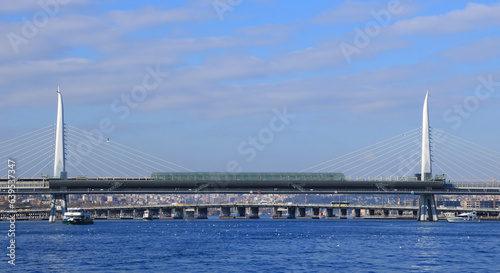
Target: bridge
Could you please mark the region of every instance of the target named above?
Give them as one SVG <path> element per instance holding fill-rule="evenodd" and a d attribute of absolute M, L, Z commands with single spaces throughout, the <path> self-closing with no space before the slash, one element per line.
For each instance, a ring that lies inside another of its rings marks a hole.
<path fill-rule="evenodd" d="M 388 205 L 364 205 L 344 203 L 330 204 L 320 204 L 290 203 L 229 203 L 185 204 L 137 205 L 115 206 L 102 206 L 85 208 L 85 210 L 92 213 L 95 219 L 142 219 L 144 211 L 148 210 L 154 218 L 165 219 L 208 219 L 209 215 L 219 216 L 220 219 L 259 219 L 259 211 L 266 210 L 270 214 L 272 219 L 319 219 L 323 217 L 327 219 L 348 219 L 348 209 L 353 211 L 355 219 L 378 219 L 383 218 L 416 219 L 418 214 L 418 206 Z M 29 209 L 0 211 L 0 219 L 9 219 L 12 214 L 16 214 L 16 219 L 23 220 L 50 219 L 50 209 L 43 208 Z M 443 213 L 475 212 L 486 217 L 482 219 L 498 220 L 499 210 L 492 208 L 460 208 L 439 206 L 436 211 Z M 62 213 L 58 213 L 57 217 L 62 217 Z M 333 213 L 338 210 L 338 215 Z M 366 215 L 361 215 L 364 210 Z"/>
<path fill-rule="evenodd" d="M 394 144 L 394 138 L 380 144 L 381 148 L 377 152 L 383 155 L 391 154 L 389 148 L 394 148 L 403 151 L 409 160 L 404 167 L 409 171 L 398 177 L 377 175 L 371 178 L 347 176 L 342 172 L 324 172 L 331 168 L 354 169 L 345 162 L 350 157 L 355 162 L 361 161 L 367 154 L 372 155 L 376 148 L 370 146 L 362 153 L 337 158 L 336 163 L 332 160 L 316 165 L 301 172 L 289 173 L 208 173 L 194 172 L 188 169 L 166 161 L 165 168 L 172 169 L 172 165 L 188 171 L 180 172 L 153 172 L 147 177 L 129 177 L 101 176 L 89 177 L 84 175 L 69 177 L 66 171 L 67 154 L 74 159 L 78 154 L 66 147 L 65 128 L 74 133 L 76 139 L 85 139 L 84 131 L 64 124 L 63 102 L 61 93 L 58 88 L 57 121 L 55 127 L 55 144 L 53 150 L 47 149 L 44 154 L 54 152 L 54 157 L 44 167 L 53 162 L 54 168 L 53 175 L 39 178 L 26 178 L 18 177 L 14 179 L 4 178 L 0 180 L 0 194 L 15 198 L 15 195 L 42 194 L 53 195 L 49 222 L 55 221 L 57 201 L 61 202 L 62 213 L 66 212 L 67 195 L 72 194 L 202 194 L 222 193 L 233 194 L 384 194 L 415 195 L 419 196 L 417 220 L 422 221 L 437 221 L 438 217 L 436 208 L 435 195 L 500 195 L 500 187 L 495 181 L 478 183 L 454 182 L 447 180 L 447 175 L 432 175 L 431 142 L 428 111 L 428 92 L 425 97 L 423 111 L 423 121 L 421 130 L 413 130 L 403 134 L 404 144 Z M 361 170 L 369 169 L 373 173 L 379 172 L 381 168 L 395 162 L 395 159 L 382 159 L 375 155 L 374 163 L 368 161 L 368 165 Z M 91 163 L 94 167 L 107 172 L 111 170 L 121 172 L 108 161 L 99 158 L 97 154 L 93 158 L 101 167 Z M 488 160 L 480 159 L 478 155 L 467 153 L 474 159 L 479 159 L 491 166 L 488 170 L 498 170 L 500 165 L 494 165 Z M 133 159 L 121 146 L 117 148 L 122 152 L 114 157 L 117 162 L 125 157 Z M 420 140 L 420 157 L 416 157 L 415 151 L 409 148 L 416 140 Z M 29 147 L 51 140 L 37 137 Z M 446 167 L 452 164 L 458 167 L 455 163 L 433 158 L 437 162 Z M 109 143 L 109 139 L 94 135 L 89 138 Z M 137 150 L 141 161 L 154 161 Z M 459 158 L 453 143 L 447 145 L 453 151 L 452 157 Z M 22 140 L 14 140 L 3 146 L 9 148 Z M 420 173 L 408 175 L 420 163 Z M 79 170 L 77 166 L 69 161 L 74 169 Z M 379 162 L 383 162 L 383 166 L 374 166 Z M 101 147 L 110 151 L 105 145 Z M 494 158 L 500 158 L 495 153 Z M 130 165 L 136 166 L 137 162 Z"/>

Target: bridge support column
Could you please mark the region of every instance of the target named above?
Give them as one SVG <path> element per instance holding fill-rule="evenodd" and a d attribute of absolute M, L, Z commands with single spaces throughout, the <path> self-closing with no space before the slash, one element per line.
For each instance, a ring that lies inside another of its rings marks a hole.
<path fill-rule="evenodd" d="M 208 208 L 204 207 L 201 207 L 197 208 L 197 219 L 208 219 Z"/>
<path fill-rule="evenodd" d="M 64 217 L 64 214 L 67 210 L 67 204 L 66 199 L 67 201 L 67 195 L 65 194 L 58 194 L 56 195 L 52 195 L 51 206 L 51 208 L 49 218 L 49 222 L 55 222 L 55 221 L 57 217 L 57 201 L 60 200 L 61 206 L 61 216 Z"/>
<path fill-rule="evenodd" d="M 320 208 L 313 207 L 312 210 L 312 219 L 319 219 L 319 214 Z"/>
<path fill-rule="evenodd" d="M 375 210 L 373 209 L 369 209 L 368 212 L 369 216 L 374 216 L 375 212 Z"/>
<path fill-rule="evenodd" d="M 422 194 L 420 195 L 419 204 L 419 208 L 417 218 L 418 221 L 438 221 L 438 217 L 436 207 L 435 196 L 432 194 Z"/>
<path fill-rule="evenodd" d="M 403 216 L 403 210 L 397 210 L 397 214 L 399 217 Z"/>
<path fill-rule="evenodd" d="M 326 208 L 326 217 L 329 218 L 335 217 L 335 214 L 333 212 L 333 208 Z"/>
<path fill-rule="evenodd" d="M 61 208 L 61 212 L 63 218 L 64 216 L 64 215 L 67 211 L 67 195 L 62 195 L 60 196 Z"/>
<path fill-rule="evenodd" d="M 343 208 L 341 209 L 340 210 L 341 214 L 340 217 L 343 218 L 347 218 L 347 209 Z"/>
<path fill-rule="evenodd" d="M 235 208 L 235 212 L 236 210 L 235 217 L 244 218 L 246 217 L 246 207 L 238 206 L 236 207 Z"/>
<path fill-rule="evenodd" d="M 298 209 L 299 213 L 299 217 L 306 217 L 306 208 L 304 207 L 299 207 Z"/>
<path fill-rule="evenodd" d="M 172 217 L 172 208 L 163 208 L 163 213 L 164 217 Z"/>
<path fill-rule="evenodd" d="M 57 201 L 54 196 L 51 201 L 51 206 L 49 218 L 49 222 L 54 223 L 56 218 L 56 216 L 57 210 L 56 212 L 57 206 Z"/>
<path fill-rule="evenodd" d="M 255 206 L 256 207 L 251 207 L 250 210 L 251 213 L 249 218 L 252 219 L 257 219 L 261 218 L 259 216 L 259 207 Z"/>
<path fill-rule="evenodd" d="M 361 209 L 356 209 L 354 210 L 355 212 L 355 216 L 356 218 L 360 218 L 361 216 Z"/>
<path fill-rule="evenodd" d="M 287 214 L 288 214 L 287 218 L 290 219 L 296 219 L 296 207 L 288 207 L 287 210 Z"/>
<path fill-rule="evenodd" d="M 182 207 L 175 207 L 174 209 L 174 213 L 173 218 L 176 219 L 183 219 L 184 215 L 184 208 Z"/>
<path fill-rule="evenodd" d="M 383 210 L 383 215 L 384 217 L 388 217 L 390 213 L 390 211 L 386 209 Z"/>
<path fill-rule="evenodd" d="M 222 219 L 226 219 L 231 217 L 231 208 L 229 207 L 221 207 L 220 210 L 220 218 Z"/>

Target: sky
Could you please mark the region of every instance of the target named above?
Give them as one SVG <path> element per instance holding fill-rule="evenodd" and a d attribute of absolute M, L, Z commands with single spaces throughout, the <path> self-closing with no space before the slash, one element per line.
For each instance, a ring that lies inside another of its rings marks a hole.
<path fill-rule="evenodd" d="M 299 171 L 421 126 L 423 100 L 429 90 L 430 126 L 496 151 L 500 149 L 500 1 L 336 1 L 220 0 L 164 1 L 19 0 L 3 1 L 0 10 L 0 99 L 1 142 L 55 123 L 58 86 L 63 94 L 66 124 L 88 131 L 101 132 L 104 137 L 196 171 Z"/>

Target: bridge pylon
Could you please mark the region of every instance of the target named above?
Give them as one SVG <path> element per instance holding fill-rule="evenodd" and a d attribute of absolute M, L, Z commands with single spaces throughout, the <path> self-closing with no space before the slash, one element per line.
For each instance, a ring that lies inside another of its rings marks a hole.
<path fill-rule="evenodd" d="M 429 124 L 428 105 L 429 92 L 427 92 L 424 102 L 423 110 L 422 133 L 422 147 L 421 170 L 421 181 L 428 181 L 432 179 L 431 153 L 430 144 Z M 438 221 L 435 198 L 435 194 L 421 194 L 419 201 L 419 208 L 417 217 L 418 221 Z"/>
<path fill-rule="evenodd" d="M 58 86 L 57 91 L 58 96 L 57 117 L 56 124 L 54 164 L 54 170 L 53 177 L 63 179 L 63 180 L 67 178 L 67 173 L 65 169 L 65 150 L 64 127 L 64 113 L 62 95 Z M 51 207 L 49 219 L 49 222 L 55 222 L 57 205 L 57 200 L 60 200 L 61 204 L 62 217 L 66 211 L 66 206 L 67 194 L 57 194 L 52 196 Z"/>

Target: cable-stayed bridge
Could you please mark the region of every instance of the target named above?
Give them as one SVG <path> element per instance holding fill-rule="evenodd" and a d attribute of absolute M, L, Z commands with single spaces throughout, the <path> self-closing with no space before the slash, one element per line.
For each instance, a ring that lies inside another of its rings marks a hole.
<path fill-rule="evenodd" d="M 14 159 L 17 179 L 13 194 L 53 194 L 54 217 L 56 200 L 60 200 L 64 211 L 68 194 L 102 194 L 145 193 L 178 194 L 227 193 L 250 194 L 334 194 L 338 193 L 355 194 L 411 194 L 420 196 L 419 220 L 437 220 L 434 194 L 499 195 L 500 189 L 494 178 L 500 174 L 500 153 L 429 127 L 427 106 L 428 94 L 424 100 L 423 126 L 347 154 L 310 167 L 300 172 L 288 173 L 200 173 L 118 143 L 99 135 L 64 124 L 62 96 L 58 89 L 58 115 L 56 124 L 0 143 L 0 154 L 4 160 Z M 0 181 L 1 194 L 8 195 L 12 182 L 6 177 Z M 10 167 L 6 165 L 0 172 L 7 174 Z"/>

